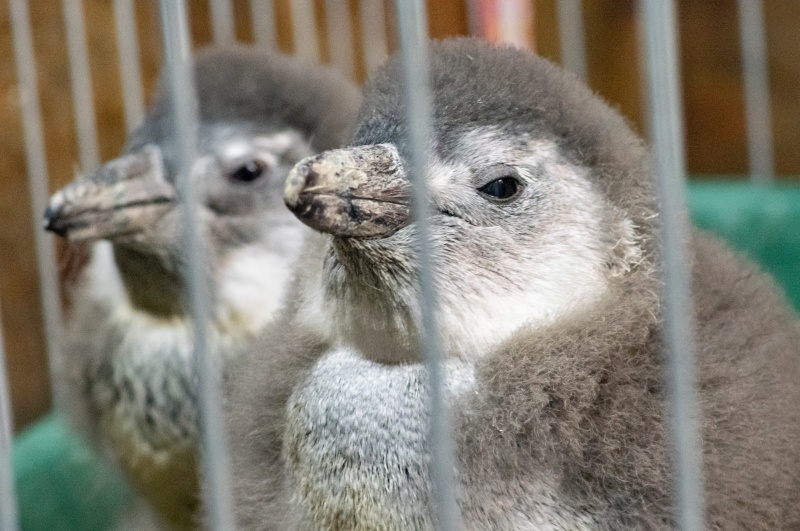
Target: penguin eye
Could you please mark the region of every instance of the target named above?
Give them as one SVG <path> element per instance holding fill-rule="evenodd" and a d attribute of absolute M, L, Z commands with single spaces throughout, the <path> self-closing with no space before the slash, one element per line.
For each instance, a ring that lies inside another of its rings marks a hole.
<path fill-rule="evenodd" d="M 478 189 L 478 191 L 494 199 L 507 200 L 517 195 L 520 187 L 520 183 L 515 177 L 509 176 L 505 176 L 498 179 L 493 180 Z"/>
<path fill-rule="evenodd" d="M 246 162 L 231 172 L 228 176 L 231 181 L 242 183 L 250 183 L 266 175 L 267 173 L 267 164 L 263 161 L 259 159 L 254 159 Z"/>

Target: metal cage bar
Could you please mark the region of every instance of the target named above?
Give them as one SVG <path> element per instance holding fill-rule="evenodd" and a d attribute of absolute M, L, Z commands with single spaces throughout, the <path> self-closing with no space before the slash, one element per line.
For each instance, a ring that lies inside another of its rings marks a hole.
<path fill-rule="evenodd" d="M 325 0 L 325 18 L 331 63 L 336 66 L 348 79 L 355 79 L 355 68 L 352 37 L 352 31 L 348 3 L 341 0 Z"/>
<path fill-rule="evenodd" d="M 675 5 L 672 0 L 641 0 L 639 5 L 645 36 L 650 119 L 655 165 L 657 194 L 661 208 L 661 239 L 664 263 L 664 340 L 668 353 L 667 376 L 672 437 L 676 519 L 683 531 L 698 531 L 704 528 L 704 512 L 701 453 L 699 443 L 697 409 L 694 386 L 694 352 L 692 306 L 689 261 L 686 246 L 689 236 L 689 227 L 685 207 L 685 171 L 683 127 L 677 55 Z"/>
<path fill-rule="evenodd" d="M 48 175 L 40 108 L 28 5 L 27 0 L 10 0 L 11 26 L 14 44 L 15 60 L 18 72 L 28 180 L 40 288 L 40 293 L 51 384 L 55 407 L 59 407 L 63 393 L 57 376 L 61 362 L 61 349 L 60 334 L 62 323 L 59 286 L 55 248 L 52 238 L 40 230 L 48 196 Z"/>
<path fill-rule="evenodd" d="M 126 129 L 129 133 L 142 122 L 144 115 L 144 101 L 141 80 L 141 71 L 139 61 L 139 46 L 136 28 L 136 17 L 132 0 L 114 0 L 114 6 L 115 22 L 118 45 Z"/>
<path fill-rule="evenodd" d="M 476 37 L 480 35 L 482 23 L 481 22 L 479 0 L 465 0 L 467 17 L 469 35 Z"/>
<path fill-rule="evenodd" d="M 234 16 L 232 6 L 229 0 L 209 0 L 213 37 L 215 42 L 222 44 L 236 42 Z"/>
<path fill-rule="evenodd" d="M 426 178 L 429 162 L 428 152 L 431 140 L 431 117 L 432 105 L 429 89 L 426 19 L 425 8 L 420 0 L 395 0 L 403 73 L 404 97 L 406 105 L 411 163 L 410 167 L 413 186 L 413 203 L 418 242 L 418 283 L 420 312 L 419 325 L 424 360 L 429 379 L 430 416 L 431 471 L 433 490 L 432 497 L 437 528 L 448 531 L 457 529 L 458 513 L 455 498 L 453 444 L 444 395 L 442 356 L 437 324 L 437 295 L 432 273 L 435 266 L 430 240 L 429 208 Z"/>
<path fill-rule="evenodd" d="M 388 56 L 386 20 L 383 0 L 361 0 L 359 3 L 359 13 L 361 26 L 365 65 L 367 73 L 371 72 L 375 68 L 382 64 Z"/>
<path fill-rule="evenodd" d="M 252 0 L 250 1 L 253 30 L 255 40 L 258 45 L 268 47 L 273 49 L 277 48 L 277 31 L 275 19 L 275 11 L 274 0 Z"/>
<path fill-rule="evenodd" d="M 221 377 L 210 356 L 209 338 L 206 326 L 211 316 L 210 300 L 204 280 L 205 249 L 203 234 L 197 234 L 195 205 L 197 192 L 191 178 L 197 154 L 198 112 L 190 55 L 191 51 L 185 1 L 161 0 L 162 37 L 164 42 L 165 70 L 173 112 L 175 145 L 177 149 L 178 193 L 181 199 L 185 261 L 186 266 L 184 271 L 192 320 L 194 357 L 198 379 L 204 504 L 211 529 L 228 531 L 235 528 L 234 522 L 227 437 L 222 411 L 220 386 Z"/>
<path fill-rule="evenodd" d="M 9 382 L 5 362 L 5 352 L 2 327 L 0 325 L 0 530 L 14 531 L 19 528 L 19 518 L 15 493 L 14 476 L 14 470 L 12 464 L 12 447 L 13 419 L 10 398 Z M 0 307 L 0 323 L 2 320 L 2 311 Z"/>
<path fill-rule="evenodd" d="M 294 49 L 294 54 L 300 58 L 316 62 L 318 61 L 319 51 L 317 38 L 316 21 L 313 0 L 291 0 L 291 24 Z"/>
<path fill-rule="evenodd" d="M 582 0 L 557 0 L 557 13 L 558 29 L 562 63 L 564 67 L 578 75 L 583 81 L 587 81 L 588 77 L 585 44 L 585 34 L 582 10 Z"/>
<path fill-rule="evenodd" d="M 80 162 L 82 171 L 87 172 L 96 169 L 99 165 L 97 134 L 91 77 L 86 40 L 86 34 L 82 2 L 78 0 L 63 0 L 62 4 L 64 13 L 68 54 L 69 58 L 71 86 L 78 137 Z"/>
<path fill-rule="evenodd" d="M 743 69 L 747 131 L 749 175 L 754 182 L 767 183 L 774 181 L 774 171 L 769 79 L 768 80 L 766 35 L 763 10 L 763 2 L 759 0 L 738 0 L 738 9 L 740 24 L 740 39 Z"/>

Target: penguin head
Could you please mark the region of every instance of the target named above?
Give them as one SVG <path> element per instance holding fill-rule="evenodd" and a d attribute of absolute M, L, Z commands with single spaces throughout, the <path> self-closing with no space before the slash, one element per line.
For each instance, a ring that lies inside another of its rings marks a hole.
<path fill-rule="evenodd" d="M 161 139 L 130 149 L 124 155 L 105 164 L 91 175 L 80 178 L 52 195 L 45 217 L 46 229 L 73 241 L 109 240 L 121 248 L 174 260 L 180 253 L 182 234 L 180 199 L 177 170 L 171 140 Z M 230 249 L 257 242 L 269 227 L 269 217 L 281 214 L 283 209 L 280 203 L 282 184 L 292 165 L 312 152 L 307 140 L 298 131 L 288 128 L 262 126 L 250 123 L 230 121 L 202 124 L 198 140 L 198 156 L 192 168 L 190 184 L 197 194 L 195 208 L 199 232 L 212 239 L 212 250 L 222 257 Z"/>
<path fill-rule="evenodd" d="M 196 231 L 205 238 L 212 281 L 214 271 L 244 249 L 259 248 L 280 256 L 301 245 L 296 232 L 290 234 L 284 231 L 300 225 L 283 207 L 281 190 L 287 173 L 297 161 L 320 150 L 340 145 L 342 131 L 353 121 L 360 97 L 356 88 L 334 72 L 298 62 L 280 54 L 243 46 L 210 47 L 197 53 L 194 64 L 199 123 L 196 150 L 197 155 L 188 178 L 194 193 Z M 163 79 L 142 125 L 131 134 L 122 156 L 109 162 L 90 175 L 80 177 L 53 195 L 45 215 L 45 228 L 75 242 L 105 239 L 114 245 L 115 258 L 120 268 L 151 280 L 158 269 L 179 285 L 183 259 L 182 203 L 178 183 L 178 149 L 174 142 L 171 101 Z M 135 289 L 135 279 L 127 287 Z"/>
<path fill-rule="evenodd" d="M 525 325 L 545 326 L 601 298 L 615 283 L 649 260 L 653 210 L 647 151 L 621 118 L 569 74 L 533 54 L 467 39 L 434 43 L 430 50 L 433 131 L 429 143 L 430 162 L 424 179 L 429 195 L 430 241 L 434 257 L 433 277 L 438 291 L 439 327 L 446 356 L 475 359 Z M 336 333 L 357 346 L 368 357 L 382 361 L 407 361 L 419 358 L 416 231 L 412 210 L 409 148 L 399 62 L 395 58 L 368 83 L 352 146 L 323 153 L 300 162 L 288 177 L 283 199 L 300 220 L 329 236 L 322 290 Z"/>

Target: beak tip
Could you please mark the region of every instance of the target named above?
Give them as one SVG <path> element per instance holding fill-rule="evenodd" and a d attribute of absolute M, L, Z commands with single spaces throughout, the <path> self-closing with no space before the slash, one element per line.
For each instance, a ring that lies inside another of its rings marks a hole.
<path fill-rule="evenodd" d="M 284 204 L 299 220 L 317 231 L 331 234 L 338 237 L 370 238 L 385 237 L 395 232 L 411 220 L 408 205 L 398 195 L 409 186 L 401 168 L 396 151 L 383 145 L 372 145 L 327 151 L 300 161 L 291 171 L 287 177 L 284 188 Z"/>
<path fill-rule="evenodd" d="M 308 172 L 308 165 L 301 162 L 291 170 L 285 182 L 284 191 L 284 202 L 289 209 L 293 211 L 297 208 L 300 198 L 300 194 L 306 186 L 306 175 Z"/>
<path fill-rule="evenodd" d="M 66 237 L 67 231 L 66 226 L 57 222 L 62 216 L 64 208 L 67 202 L 63 190 L 59 190 L 50 198 L 43 216 L 43 226 L 44 230 L 54 233 L 62 237 Z"/>
<path fill-rule="evenodd" d="M 46 231 L 54 233 L 63 238 L 66 238 L 67 234 L 67 227 L 58 223 L 58 212 L 49 207 L 48 206 L 44 213 L 44 218 L 42 221 L 42 226 Z"/>

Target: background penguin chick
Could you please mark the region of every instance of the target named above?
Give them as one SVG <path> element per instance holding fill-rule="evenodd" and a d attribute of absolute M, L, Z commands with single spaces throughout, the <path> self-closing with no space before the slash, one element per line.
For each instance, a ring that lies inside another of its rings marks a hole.
<path fill-rule="evenodd" d="M 648 152 L 622 118 L 568 73 L 529 53 L 459 38 L 430 45 L 434 133 L 428 178 L 443 348 L 447 358 L 448 390 L 457 455 L 457 493 L 463 529 L 672 529 L 671 488 L 665 421 L 657 217 Z M 240 525 L 247 529 L 427 529 L 433 527 L 428 495 L 427 397 L 415 326 L 414 229 L 408 206 L 408 147 L 399 59 L 393 59 L 369 81 L 351 148 L 323 153 L 299 163 L 287 179 L 285 202 L 302 221 L 319 231 L 301 261 L 288 308 L 247 355 L 246 371 L 236 371 L 230 403 L 237 508 Z M 693 283 L 708 530 L 794 529 L 800 525 L 800 372 L 798 320 L 771 280 L 707 235 L 692 236 Z"/>
<path fill-rule="evenodd" d="M 196 526 L 198 421 L 196 379 L 192 364 L 191 327 L 182 277 L 182 232 L 174 169 L 176 155 L 170 130 L 170 102 L 163 81 L 142 125 L 131 135 L 123 156 L 104 165 L 92 176 L 81 177 L 51 197 L 45 227 L 75 242 L 93 242 L 92 261 L 77 285 L 65 345 L 64 375 L 70 395 L 68 409 L 74 423 L 118 463 L 135 486 L 172 528 L 190 528 Z M 281 191 L 286 174 L 300 158 L 338 145 L 354 120 L 360 96 L 355 87 L 333 71 L 302 63 L 273 52 L 238 46 L 205 49 L 197 54 L 194 65 L 200 116 L 198 155 L 192 179 L 198 190 L 197 231 L 207 239 L 207 278 L 214 308 L 209 332 L 213 353 L 224 372 L 226 363 L 269 321 L 280 304 L 306 229 L 284 208 Z"/>

